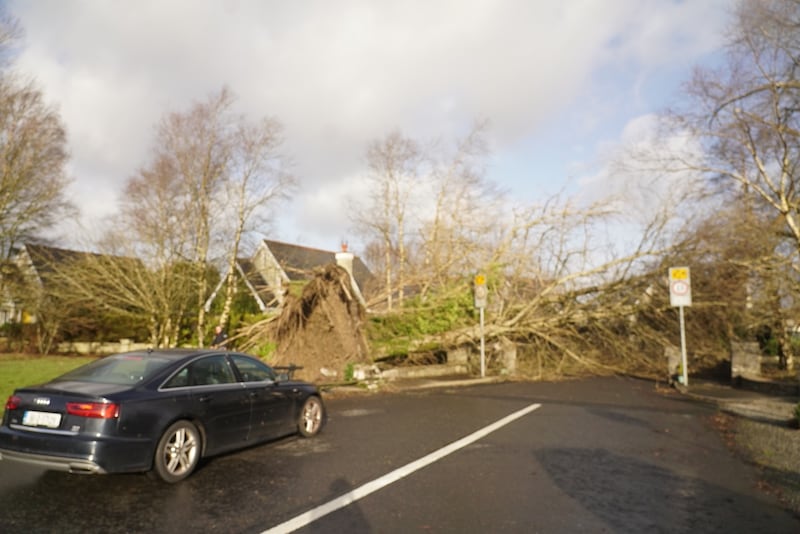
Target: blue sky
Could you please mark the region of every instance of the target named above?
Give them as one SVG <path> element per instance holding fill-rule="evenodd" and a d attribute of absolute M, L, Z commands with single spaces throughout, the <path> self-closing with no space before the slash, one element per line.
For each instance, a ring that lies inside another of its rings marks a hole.
<path fill-rule="evenodd" d="M 458 136 L 477 118 L 489 119 L 492 154 L 488 162 L 489 178 L 520 201 L 537 202 L 562 189 L 589 196 L 606 188 L 602 181 L 613 180 L 605 156 L 620 143 L 627 126 L 669 105 L 694 64 L 712 61 L 733 3 L 728 0 L 563 0 L 559 2 L 484 0 L 377 1 L 145 0 L 126 2 L 95 0 L 8 0 L 4 4 L 26 31 L 16 68 L 36 79 L 48 100 L 60 110 L 70 135 L 72 196 L 83 212 L 83 224 L 92 225 L 113 211 L 125 180 L 146 162 L 154 126 L 165 112 L 180 110 L 226 85 L 238 96 L 238 110 L 255 116 L 274 115 L 286 126 L 286 151 L 293 157 L 300 190 L 277 218 L 269 238 L 333 250 L 343 238 L 355 243 L 343 206 L 361 189 L 366 144 L 397 128 L 420 140 Z"/>

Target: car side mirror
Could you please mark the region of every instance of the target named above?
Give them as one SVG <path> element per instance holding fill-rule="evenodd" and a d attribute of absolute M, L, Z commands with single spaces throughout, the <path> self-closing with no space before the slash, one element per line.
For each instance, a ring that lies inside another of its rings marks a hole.
<path fill-rule="evenodd" d="M 276 373 L 276 381 L 288 381 L 293 379 L 294 372 L 297 370 L 303 369 L 303 367 L 292 364 L 288 366 L 283 366 L 273 367 L 273 369 Z"/>

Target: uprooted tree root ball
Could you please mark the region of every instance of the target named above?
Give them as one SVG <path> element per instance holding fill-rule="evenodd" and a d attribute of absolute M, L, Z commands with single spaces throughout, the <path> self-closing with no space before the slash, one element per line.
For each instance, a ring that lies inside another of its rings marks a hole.
<path fill-rule="evenodd" d="M 300 297 L 287 295 L 282 313 L 276 318 L 253 325 L 246 333 L 248 347 L 255 347 L 271 341 L 277 347 L 270 359 L 270 364 L 277 366 L 293 364 L 304 367 L 295 375 L 304 379 L 318 381 L 335 381 L 343 379 L 345 367 L 349 364 L 367 362 L 370 356 L 364 328 L 366 317 L 365 309 L 352 290 L 350 275 L 346 270 L 334 264 L 330 264 L 315 272 L 314 277 L 304 288 Z"/>

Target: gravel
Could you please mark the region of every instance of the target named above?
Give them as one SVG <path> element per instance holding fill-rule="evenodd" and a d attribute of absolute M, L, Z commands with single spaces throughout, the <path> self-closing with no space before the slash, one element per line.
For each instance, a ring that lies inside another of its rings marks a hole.
<path fill-rule="evenodd" d="M 720 430 L 729 447 L 744 460 L 757 466 L 761 473 L 760 489 L 777 497 L 787 508 L 800 518 L 800 430 L 782 425 L 768 423 L 720 413 L 714 417 L 715 426 Z"/>

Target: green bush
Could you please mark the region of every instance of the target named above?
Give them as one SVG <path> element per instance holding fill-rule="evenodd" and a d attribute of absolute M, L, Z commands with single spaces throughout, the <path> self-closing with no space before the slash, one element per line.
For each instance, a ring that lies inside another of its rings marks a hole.
<path fill-rule="evenodd" d="M 383 356 L 398 356 L 407 354 L 412 342 L 473 324 L 475 320 L 475 313 L 471 288 L 465 284 L 454 288 L 449 288 L 436 294 L 427 294 L 424 299 L 420 297 L 412 297 L 405 300 L 401 309 L 383 315 L 371 317 L 367 327 L 367 335 L 371 345 Z M 427 347 L 432 350 L 437 347 Z"/>
<path fill-rule="evenodd" d="M 355 364 L 352 362 L 348 362 L 345 367 L 344 374 L 344 379 L 346 382 L 350 382 L 354 380 L 354 378 Z"/>
<path fill-rule="evenodd" d="M 260 346 L 254 351 L 254 355 L 263 360 L 269 361 L 272 355 L 275 351 L 277 347 L 274 342 L 268 342 Z"/>

